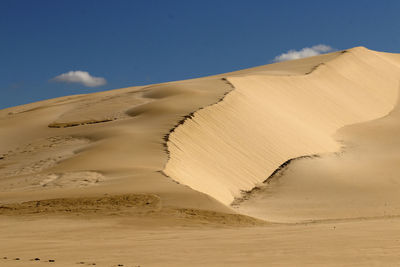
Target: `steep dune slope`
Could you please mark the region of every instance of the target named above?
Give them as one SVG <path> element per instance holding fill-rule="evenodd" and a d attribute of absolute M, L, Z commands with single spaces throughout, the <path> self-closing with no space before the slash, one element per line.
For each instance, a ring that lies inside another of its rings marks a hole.
<path fill-rule="evenodd" d="M 170 135 L 168 146 L 170 157 L 164 172 L 175 180 L 207 194 L 228 205 L 243 191 L 251 190 L 256 184 L 262 182 L 287 160 L 302 156 L 338 151 L 341 144 L 333 139 L 333 134 L 343 126 L 382 117 L 393 109 L 397 98 L 400 73 L 400 67 L 385 55 L 361 47 L 347 50 L 339 56 L 317 65 L 312 71 L 301 75 L 289 75 L 281 76 L 271 75 L 267 72 L 261 73 L 228 76 L 227 79 L 235 89 L 226 96 L 223 101 L 196 112 L 191 120 L 187 120 Z"/>
<path fill-rule="evenodd" d="M 121 89 L 92 94 L 63 97 L 11 108 L 0 111 L 0 266 L 71 266 L 78 265 L 115 266 L 215 266 L 229 265 L 248 266 L 308 266 L 312 265 L 335 266 L 395 265 L 399 262 L 400 248 L 397 233 L 400 227 L 399 167 L 400 155 L 400 111 L 397 103 L 400 73 L 400 55 L 376 52 L 361 47 L 319 56 L 269 65 L 197 79 Z M 299 158 L 281 168 L 281 164 L 292 158 Z M 305 158 L 301 156 L 314 154 L 319 157 Z M 229 206 L 235 198 L 239 206 Z M 244 195 L 242 190 L 253 190 Z"/>
<path fill-rule="evenodd" d="M 317 65 L 337 57 L 341 52 L 299 60 L 294 63 L 284 62 L 203 78 L 137 87 L 133 87 L 85 95 L 68 96 L 6 109 L 0 111 L 0 204 L 47 199 L 101 197 L 105 194 L 120 195 L 128 194 L 155 195 L 160 198 L 161 207 L 201 209 L 222 212 L 234 212 L 208 195 L 194 190 L 184 184 L 178 184 L 161 172 L 169 157 L 166 142 L 172 132 L 198 110 L 218 102 L 233 89 L 232 85 L 224 78 L 228 75 L 245 76 L 250 74 L 269 75 L 296 75 L 309 72 Z"/>
<path fill-rule="evenodd" d="M 159 196 L 163 206 L 203 209 L 227 212 L 233 212 L 227 206 L 244 190 L 250 190 L 258 183 L 263 181 L 286 160 L 300 156 L 337 151 L 341 146 L 332 137 L 336 130 L 346 125 L 369 120 L 383 116 L 393 108 L 397 93 L 399 66 L 397 57 L 360 48 L 298 60 L 273 64 L 204 78 L 138 87 L 127 88 L 94 94 L 70 96 L 29 104 L 0 111 L 0 202 L 7 203 L 56 198 L 89 197 L 107 194 L 150 194 Z"/>
<path fill-rule="evenodd" d="M 398 102 L 396 106 L 387 116 L 375 120 L 347 126 L 340 129 L 335 136 L 343 141 L 345 147 L 341 153 L 326 154 L 316 158 L 302 158 L 294 161 L 270 178 L 268 182 L 261 185 L 234 204 L 239 212 L 271 221 L 280 222 L 287 222 L 341 220 L 365 220 L 373 218 L 400 218 L 400 182 L 399 178 L 400 168 L 400 107 Z"/>

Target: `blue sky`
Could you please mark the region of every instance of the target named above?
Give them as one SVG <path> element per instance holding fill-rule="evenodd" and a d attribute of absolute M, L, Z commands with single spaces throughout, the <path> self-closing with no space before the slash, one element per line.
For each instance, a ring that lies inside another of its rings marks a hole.
<path fill-rule="evenodd" d="M 71 94 L 87 93 L 131 86 L 185 79 L 226 72 L 271 63 L 275 57 L 291 49 L 297 50 L 319 44 L 325 44 L 339 50 L 361 45 L 376 50 L 400 53 L 400 1 L 368 0 L 327 1 L 318 0 L 240 1 L 204 0 L 158 1 L 146 0 L 128 1 L 116 0 L 104 1 L 74 0 L 62 1 L 0 0 L 0 108 Z M 108 83 L 94 83 L 89 87 L 79 83 L 64 83 L 52 78 L 70 71 L 85 71 L 96 77 L 103 77 Z"/>

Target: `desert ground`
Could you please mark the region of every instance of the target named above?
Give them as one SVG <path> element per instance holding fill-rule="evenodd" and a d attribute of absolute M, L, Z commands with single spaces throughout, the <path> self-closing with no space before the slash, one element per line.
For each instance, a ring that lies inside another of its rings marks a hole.
<path fill-rule="evenodd" d="M 400 78 L 400 55 L 374 51 L 360 46 L 323 55 L 278 63 L 202 78 L 119 89 L 92 94 L 67 96 L 0 110 L 0 266 L 284 266 L 400 266 L 400 113 L 399 100 Z"/>

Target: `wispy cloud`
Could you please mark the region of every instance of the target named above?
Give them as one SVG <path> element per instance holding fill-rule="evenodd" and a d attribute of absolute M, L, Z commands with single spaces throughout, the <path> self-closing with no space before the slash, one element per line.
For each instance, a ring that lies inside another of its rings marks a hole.
<path fill-rule="evenodd" d="M 290 50 L 287 52 L 277 56 L 274 58 L 274 62 L 278 62 L 297 59 L 308 57 L 330 52 L 334 51 L 336 50 L 331 47 L 323 44 L 319 44 L 311 47 L 307 47 L 303 48 L 300 50 Z"/>
<path fill-rule="evenodd" d="M 75 71 L 70 71 L 57 76 L 51 79 L 50 81 L 69 83 L 79 83 L 85 85 L 83 86 L 92 87 L 101 86 L 106 84 L 107 82 L 105 78 L 101 77 L 95 77 L 91 76 L 88 72 L 84 71 L 80 71 L 79 70 Z"/>

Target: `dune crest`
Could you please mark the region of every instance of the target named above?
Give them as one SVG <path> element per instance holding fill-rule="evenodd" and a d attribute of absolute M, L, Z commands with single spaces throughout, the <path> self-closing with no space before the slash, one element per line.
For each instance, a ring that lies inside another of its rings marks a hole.
<path fill-rule="evenodd" d="M 163 171 L 171 178 L 196 190 L 208 194 L 228 206 L 243 191 L 251 190 L 256 184 L 262 182 L 282 164 L 289 159 L 301 156 L 338 151 L 341 147 L 340 143 L 332 137 L 336 131 L 346 125 L 372 120 L 388 114 L 394 107 L 397 100 L 400 72 L 400 68 L 396 59 L 385 53 L 375 52 L 362 47 L 358 47 L 340 53 L 338 57 L 330 57 L 324 62 L 316 64 L 302 75 L 276 75 L 267 71 L 232 75 L 225 77 L 234 88 L 222 101 L 198 111 L 170 134 L 168 142 L 170 157 Z M 303 60 L 290 62 L 292 66 L 303 66 Z"/>
<path fill-rule="evenodd" d="M 399 240 L 395 233 L 400 231 L 399 165 L 400 157 L 400 112 L 398 92 L 400 75 L 400 54 L 381 53 L 360 47 L 298 60 L 282 62 L 203 78 L 126 88 L 84 95 L 67 96 L 0 110 L 0 266 L 48 266 L 49 262 L 58 266 L 90 265 L 103 266 L 250 266 L 301 266 L 310 264 L 328 266 L 364 266 L 378 263 L 384 266 L 397 266 L 399 261 Z M 268 179 L 273 172 L 275 179 Z"/>

